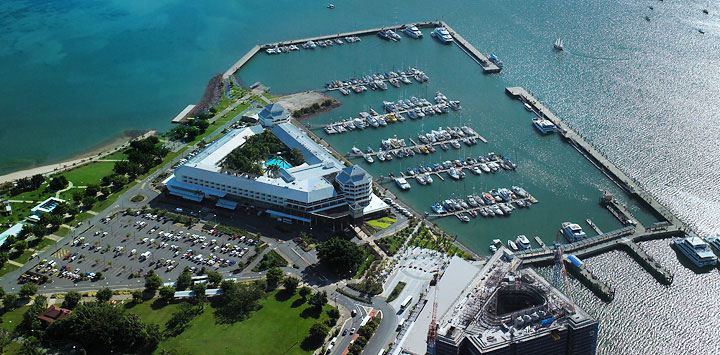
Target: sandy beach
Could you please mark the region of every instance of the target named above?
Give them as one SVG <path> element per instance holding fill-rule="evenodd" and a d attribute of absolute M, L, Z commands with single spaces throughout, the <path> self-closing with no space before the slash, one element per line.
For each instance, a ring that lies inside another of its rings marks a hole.
<path fill-rule="evenodd" d="M 127 133 L 100 144 L 89 150 L 64 161 L 41 166 L 34 167 L 14 172 L 0 176 L 0 183 L 11 181 L 39 174 L 46 175 L 59 172 L 77 167 L 77 166 L 98 160 L 107 155 L 118 151 L 126 147 L 131 140 L 146 137 L 155 134 L 157 131 L 152 130 L 140 134 L 136 131 Z"/>

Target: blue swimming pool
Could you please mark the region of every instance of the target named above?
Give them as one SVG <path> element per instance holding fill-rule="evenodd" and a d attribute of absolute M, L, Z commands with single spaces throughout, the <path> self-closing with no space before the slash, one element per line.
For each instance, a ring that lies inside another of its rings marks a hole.
<path fill-rule="evenodd" d="M 274 158 L 268 159 L 265 163 L 266 166 L 276 166 L 279 168 L 287 169 L 292 167 L 292 165 L 291 165 L 283 159 L 281 158 L 276 157 Z"/>

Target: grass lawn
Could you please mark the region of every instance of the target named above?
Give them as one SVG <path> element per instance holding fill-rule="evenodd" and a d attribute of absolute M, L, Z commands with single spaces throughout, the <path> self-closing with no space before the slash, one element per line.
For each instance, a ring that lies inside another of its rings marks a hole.
<path fill-rule="evenodd" d="M 121 151 L 118 151 L 109 155 L 105 156 L 100 159 L 104 160 L 125 160 L 127 159 L 127 155 L 124 150 L 119 150 Z"/>
<path fill-rule="evenodd" d="M 401 281 L 399 281 L 393 289 L 393 290 L 389 295 L 386 302 L 390 302 L 396 299 L 400 294 L 406 285 L 406 283 Z"/>
<path fill-rule="evenodd" d="M 21 193 L 20 194 L 8 197 L 7 199 L 12 200 L 28 200 L 32 201 L 41 202 L 50 197 L 54 195 L 55 192 L 47 191 L 47 186 L 49 185 L 45 181 L 38 189 Z"/>
<path fill-rule="evenodd" d="M 13 271 L 17 270 L 19 267 L 15 265 L 9 263 L 5 263 L 5 265 L 1 268 L 0 269 L 0 276 L 4 275 Z"/>
<path fill-rule="evenodd" d="M 93 162 L 65 172 L 61 175 L 63 175 L 76 186 L 85 186 L 93 184 L 100 184 L 102 178 L 111 174 L 112 173 L 115 162 Z"/>
<path fill-rule="evenodd" d="M 365 223 L 369 225 L 369 226 L 377 230 L 381 230 L 387 228 L 391 225 L 396 222 L 396 219 L 391 217 L 382 217 L 382 218 L 370 220 Z"/>
<path fill-rule="evenodd" d="M 267 270 L 273 267 L 283 267 L 288 266 L 289 262 L 274 250 L 272 250 L 263 256 L 261 260 L 253 269 L 253 271 L 258 272 Z"/>
<path fill-rule="evenodd" d="M 254 313 L 246 320 L 232 324 L 217 324 L 214 316 L 212 307 L 206 307 L 205 312 L 192 321 L 190 327 L 177 337 L 166 339 L 158 346 L 157 354 L 163 349 L 183 354 L 216 354 L 233 353 L 256 354 L 310 354 L 302 349 L 299 345 L 308 333 L 309 329 L 314 323 L 324 321 L 328 318 L 326 312 L 331 306 L 326 306 L 319 318 L 314 318 L 307 315 L 305 310 L 310 307 L 306 304 L 298 305 L 300 297 L 296 295 L 287 300 L 278 300 L 275 292 L 260 301 L 262 308 Z"/>
<path fill-rule="evenodd" d="M 0 325 L 1 328 L 11 332 L 13 332 L 18 323 L 22 321 L 23 316 L 29 307 L 27 306 L 22 306 L 12 311 L 5 313 L 2 317 L 2 322 Z"/>
<path fill-rule="evenodd" d="M 68 228 L 64 227 L 60 227 L 57 231 L 53 233 L 53 234 L 57 236 L 62 237 L 66 236 L 71 230 Z"/>
<path fill-rule="evenodd" d="M 33 248 L 38 252 L 43 250 L 49 246 L 55 244 L 55 241 L 47 238 L 43 238 L 40 242 L 39 244 L 34 247 Z"/>
<path fill-rule="evenodd" d="M 165 324 L 171 317 L 174 312 L 180 308 L 180 303 L 161 306 L 155 306 L 155 300 L 148 300 L 140 304 L 134 305 L 126 310 L 130 313 L 133 313 L 139 316 L 143 322 L 158 324 L 162 330 L 164 328 Z"/>
<path fill-rule="evenodd" d="M 9 223 L 14 224 L 19 221 L 23 220 L 24 218 L 30 214 L 30 209 L 37 204 L 31 203 L 10 203 L 12 210 L 12 214 L 8 216 L 4 215 L 0 216 L 0 224 Z"/>
<path fill-rule="evenodd" d="M 34 252 L 30 250 L 26 250 L 17 258 L 12 260 L 19 263 L 24 264 L 28 261 Z"/>

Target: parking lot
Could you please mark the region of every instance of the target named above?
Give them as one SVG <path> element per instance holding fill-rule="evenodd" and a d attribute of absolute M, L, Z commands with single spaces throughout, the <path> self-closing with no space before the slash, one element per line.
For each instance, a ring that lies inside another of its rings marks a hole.
<path fill-rule="evenodd" d="M 224 234 L 214 230 L 204 230 L 200 224 L 195 225 L 190 228 L 159 216 L 137 211 L 130 214 L 120 213 L 112 217 L 104 218 L 102 222 L 83 231 L 73 239 L 69 238 L 48 259 L 31 261 L 38 264 L 31 269 L 39 277 L 47 276 L 53 287 L 75 284 L 79 286 L 102 280 L 102 284 L 116 285 L 132 283 L 143 283 L 142 277 L 151 269 L 167 282 L 175 281 L 182 270 L 186 266 L 197 273 L 203 267 L 216 270 L 227 275 L 239 272 L 254 252 L 258 241 L 243 236 Z"/>

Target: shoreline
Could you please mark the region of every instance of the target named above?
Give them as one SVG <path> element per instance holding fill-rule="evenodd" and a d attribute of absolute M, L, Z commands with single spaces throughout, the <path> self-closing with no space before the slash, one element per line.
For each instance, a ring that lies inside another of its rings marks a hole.
<path fill-rule="evenodd" d="M 62 172 L 97 160 L 107 155 L 117 152 L 125 147 L 133 140 L 155 134 L 156 130 L 129 130 L 121 133 L 121 135 L 109 139 L 96 145 L 81 153 L 74 155 L 67 159 L 59 162 L 36 166 L 2 175 L 0 175 L 0 183 L 10 182 L 19 179 L 32 176 L 38 174 L 47 175 Z"/>

